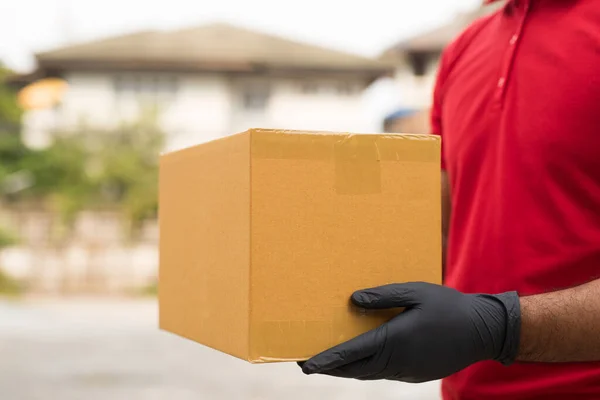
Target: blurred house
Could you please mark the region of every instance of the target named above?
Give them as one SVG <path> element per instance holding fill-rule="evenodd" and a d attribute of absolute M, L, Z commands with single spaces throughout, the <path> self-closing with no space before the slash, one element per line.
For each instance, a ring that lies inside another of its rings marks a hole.
<path fill-rule="evenodd" d="M 400 108 L 389 115 L 384 119 L 384 131 L 392 132 L 429 133 L 429 113 L 437 71 L 443 49 L 455 38 L 474 21 L 494 11 L 503 6 L 502 2 L 496 2 L 459 15 L 448 23 L 431 30 L 399 42 L 388 49 L 380 56 L 380 60 L 391 63 L 395 65 L 395 80 L 401 91 Z"/>
<path fill-rule="evenodd" d="M 183 30 L 142 32 L 61 48 L 36 55 L 38 67 L 32 74 L 11 77 L 10 83 L 20 89 L 19 101 L 25 108 L 22 135 L 27 145 L 40 148 L 50 143 L 54 132 L 85 128 L 107 128 L 140 118 L 147 107 L 158 109 L 160 125 L 167 134 L 167 149 L 175 149 L 231 134 L 252 127 L 357 131 L 372 130 L 364 116 L 363 92 L 376 78 L 393 75 L 393 67 L 385 62 L 305 44 L 225 24 L 212 24 Z M 17 204 L 0 210 L 3 224 L 21 239 L 17 245 L 4 249 L 0 254 L 0 266 L 4 272 L 24 282 L 30 290 L 49 293 L 93 292 L 127 292 L 156 282 L 158 228 L 155 220 L 145 221 L 135 242 L 125 236 L 126 224 L 120 209 L 85 209 L 78 212 L 67 235 L 59 241 L 54 236 L 64 228 L 58 215 L 45 208 Z"/>
<path fill-rule="evenodd" d="M 68 129 L 81 124 L 107 126 L 138 117 L 144 106 L 159 107 L 162 127 L 169 133 L 168 149 L 176 149 L 244 130 L 250 127 L 275 127 L 293 129 L 345 130 L 357 131 L 369 130 L 362 108 L 362 94 L 364 89 L 380 76 L 393 74 L 393 68 L 386 62 L 292 41 L 275 36 L 225 24 L 210 24 L 194 28 L 171 31 L 147 31 L 61 48 L 36 55 L 38 67 L 31 75 L 19 78 L 21 82 L 50 77 L 59 77 L 65 79 L 69 87 L 58 105 L 50 108 L 33 108 L 25 114 L 24 141 L 33 146 L 43 146 L 50 141 L 52 129 Z"/>

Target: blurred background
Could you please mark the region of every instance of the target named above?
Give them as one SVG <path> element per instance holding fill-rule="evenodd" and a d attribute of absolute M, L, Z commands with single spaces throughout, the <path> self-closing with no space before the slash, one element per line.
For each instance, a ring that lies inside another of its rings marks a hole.
<path fill-rule="evenodd" d="M 297 399 L 438 399 L 438 382 L 421 385 L 351 382 L 321 377 L 304 377 L 295 364 L 253 366 L 157 330 L 157 155 L 255 127 L 360 132 L 429 133 L 428 115 L 433 84 L 441 51 L 468 23 L 501 5 L 481 6 L 481 0 L 445 0 L 344 2 L 307 0 L 302 2 L 222 0 L 214 1 L 156 0 L 25 0 L 0 2 L 0 391 L 3 399 Z"/>

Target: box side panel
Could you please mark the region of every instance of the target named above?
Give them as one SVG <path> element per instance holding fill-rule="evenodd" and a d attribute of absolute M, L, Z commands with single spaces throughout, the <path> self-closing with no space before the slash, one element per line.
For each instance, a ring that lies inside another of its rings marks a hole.
<path fill-rule="evenodd" d="M 387 320 L 398 311 L 360 314 L 350 306 L 349 297 L 357 289 L 397 282 L 416 281 L 441 282 L 440 142 L 438 138 L 364 135 L 275 135 L 271 133 L 254 134 L 252 141 L 252 207 L 251 358 L 258 361 L 302 360 L 375 327 Z"/>
<path fill-rule="evenodd" d="M 159 282 L 159 319 L 161 328 L 191 339 L 216 349 L 244 359 L 248 359 L 249 272 L 250 210 L 249 133 L 224 138 L 188 149 L 162 156 L 160 167 L 160 259 Z"/>

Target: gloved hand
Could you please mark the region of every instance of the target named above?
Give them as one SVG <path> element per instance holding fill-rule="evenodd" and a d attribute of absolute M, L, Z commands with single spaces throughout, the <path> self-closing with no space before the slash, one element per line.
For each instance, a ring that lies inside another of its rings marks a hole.
<path fill-rule="evenodd" d="M 518 350 L 521 320 L 519 299 L 515 291 L 496 295 L 482 294 L 465 294 L 447 287 L 424 283 L 405 283 L 388 285 L 356 292 L 350 297 L 354 304 L 365 309 L 383 309 L 399 307 L 406 307 L 404 311 L 388 322 L 375 329 L 321 353 L 300 364 L 304 373 L 310 374 L 314 373 L 365 380 L 386 379 L 417 383 L 446 377 L 476 362 L 484 360 L 495 360 L 507 365 L 514 361 Z"/>

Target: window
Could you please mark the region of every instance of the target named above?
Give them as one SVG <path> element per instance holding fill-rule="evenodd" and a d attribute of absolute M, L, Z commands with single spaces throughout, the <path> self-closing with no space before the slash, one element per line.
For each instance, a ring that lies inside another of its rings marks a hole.
<path fill-rule="evenodd" d="M 143 74 L 134 73 L 130 74 L 117 75 L 114 79 L 114 90 L 118 96 L 130 96 L 144 98 L 149 98 L 153 100 L 158 100 L 169 99 L 177 93 L 178 87 L 177 77 L 165 74 Z"/>
<path fill-rule="evenodd" d="M 337 94 L 344 96 L 349 96 L 354 94 L 357 92 L 357 88 L 355 84 L 350 83 L 346 82 L 342 82 L 337 85 L 336 90 Z"/>
<path fill-rule="evenodd" d="M 300 89 L 301 93 L 309 95 L 310 94 L 314 94 L 318 92 L 319 90 L 319 86 L 316 82 L 312 82 L 308 81 L 309 82 L 304 82 L 300 85 Z"/>
<path fill-rule="evenodd" d="M 429 69 L 430 63 L 432 58 L 431 54 L 424 52 L 414 52 L 408 54 L 408 60 L 411 67 L 412 71 L 415 76 L 422 76 L 426 75 Z"/>
<path fill-rule="evenodd" d="M 168 93 L 174 95 L 178 92 L 178 81 L 176 76 L 171 76 L 167 75 L 158 80 L 157 84 L 157 88 L 158 92 L 163 93 Z"/>
<path fill-rule="evenodd" d="M 251 111 L 262 111 L 267 107 L 270 93 L 268 87 L 265 85 L 258 85 L 254 86 L 249 86 L 244 89 L 242 95 L 242 105 L 244 110 Z"/>
<path fill-rule="evenodd" d="M 328 80 L 330 81 L 302 81 L 298 86 L 300 93 L 307 95 L 312 95 L 319 94 L 324 95 L 347 96 L 355 95 L 359 90 L 359 86 L 353 80 L 352 82 L 344 81 Z"/>

